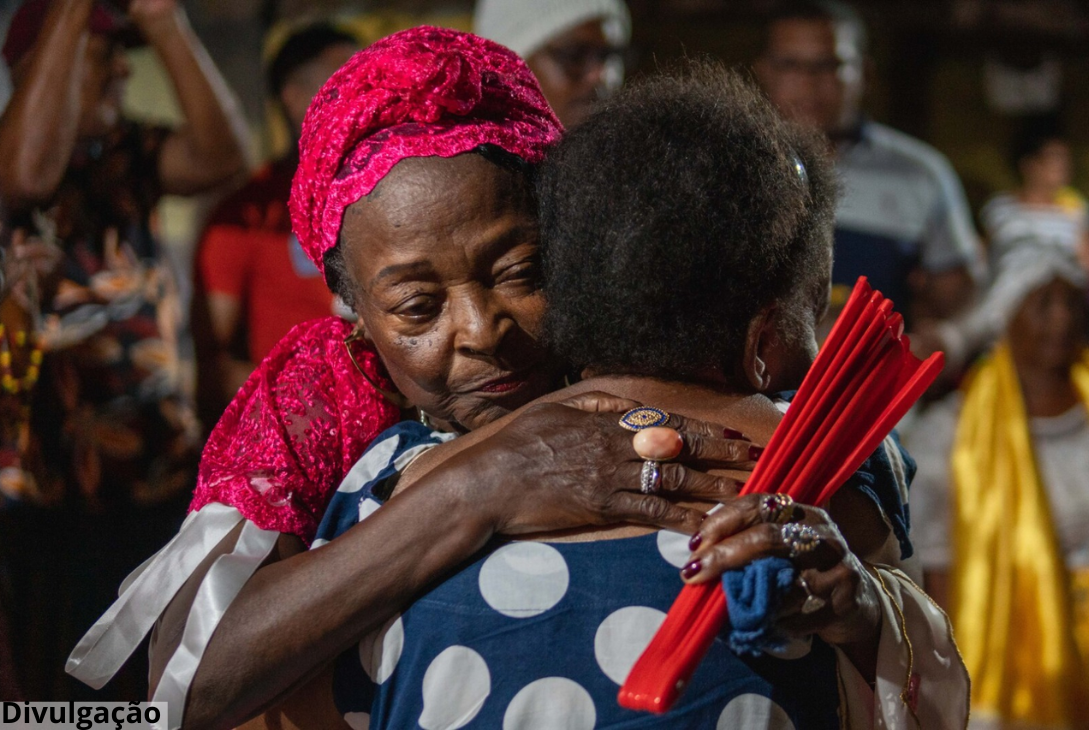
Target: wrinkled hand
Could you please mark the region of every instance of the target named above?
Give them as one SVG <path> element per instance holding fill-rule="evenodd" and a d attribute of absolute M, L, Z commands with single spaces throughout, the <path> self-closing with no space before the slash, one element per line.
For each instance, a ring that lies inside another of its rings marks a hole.
<path fill-rule="evenodd" d="M 813 551 L 797 556 L 793 562 L 814 596 L 825 601 L 824 607 L 805 615 L 800 611 L 808 595 L 800 583 L 796 583 L 779 618 L 779 626 L 788 633 L 801 636 L 816 634 L 829 643 L 843 645 L 871 641 L 877 636 L 880 624 L 880 608 L 874 580 L 858 558 L 851 552 L 839 529 L 823 509 L 795 504 L 792 520 L 811 526 L 821 540 Z M 789 557 L 790 549 L 782 538 L 782 525 L 764 522 L 760 507 L 767 495 L 753 494 L 732 501 L 709 515 L 692 540 L 693 558 L 682 572 L 682 578 L 688 583 L 700 583 L 719 579 L 725 571 L 740 568 L 760 558 L 772 556 Z"/>
<path fill-rule="evenodd" d="M 706 473 L 707 468 L 752 470 L 753 445 L 745 439 L 725 438 L 723 427 L 674 416 L 669 424 L 675 428 L 659 428 L 634 434 L 618 426 L 619 415 L 639 403 L 599 393 L 587 393 L 563 402 L 531 406 L 497 433 L 463 452 L 455 460 L 472 460 L 476 485 L 495 485 L 481 497 L 496 532 L 509 535 L 563 530 L 589 526 L 625 523 L 643 524 L 691 533 L 698 528 L 704 512 L 676 504 L 676 500 L 720 501 L 736 496 L 740 481 Z M 633 446 L 634 436 L 647 456 L 677 459 L 661 464 L 662 484 L 658 494 L 641 494 L 640 481 L 643 459 Z M 511 475 L 516 475 L 517 487 L 511 487 Z"/>

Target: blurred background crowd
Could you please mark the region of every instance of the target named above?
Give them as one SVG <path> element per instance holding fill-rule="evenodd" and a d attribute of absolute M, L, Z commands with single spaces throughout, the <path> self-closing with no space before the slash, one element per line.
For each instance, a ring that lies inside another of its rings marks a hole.
<path fill-rule="evenodd" d="M 834 284 L 829 322 L 860 274 L 898 303 L 920 354 L 943 348 L 949 360 L 940 385 L 900 429 L 920 468 L 910 505 L 918 565 L 938 603 L 978 612 L 989 652 L 1005 651 L 995 637 L 1025 621 L 1040 633 L 1074 627 L 1080 654 L 1089 652 L 1089 360 L 1085 356 L 1089 227 L 1083 190 L 1089 181 L 1089 7 L 1075 0 L 861 0 L 853 5 L 747 0 L 324 0 L 130 0 L 9 0 L 0 11 L 4 61 L 0 72 L 0 205 L 3 261 L 0 342 L 0 699 L 137 698 L 147 690 L 140 658 L 102 692 L 93 692 L 63 675 L 66 654 L 111 601 L 123 576 L 175 534 L 191 495 L 203 439 L 254 367 L 293 325 L 341 310 L 292 234 L 286 205 L 304 110 L 321 85 L 354 51 L 393 31 L 425 23 L 471 30 L 507 45 L 526 59 L 568 129 L 628 78 L 655 72 L 679 57 L 707 54 L 745 67 L 785 116 L 825 132 L 845 189 L 837 218 Z M 1003 565 L 1027 585 L 1049 574 L 1074 597 L 1071 610 L 965 603 L 972 582 Z M 1004 549 L 993 518 L 995 514 L 1037 538 L 1037 550 Z"/>

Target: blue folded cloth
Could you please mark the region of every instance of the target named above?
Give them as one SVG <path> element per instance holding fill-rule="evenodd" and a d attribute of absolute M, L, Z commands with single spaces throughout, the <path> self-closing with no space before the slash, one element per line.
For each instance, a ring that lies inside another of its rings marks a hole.
<path fill-rule="evenodd" d="M 767 557 L 755 561 L 740 569 L 726 572 L 722 577 L 722 583 L 729 607 L 729 629 L 726 639 L 729 646 L 737 654 L 759 655 L 767 650 L 782 650 L 789 639 L 775 629 L 774 623 L 784 599 L 794 581 L 795 571 L 793 564 L 787 558 Z"/>

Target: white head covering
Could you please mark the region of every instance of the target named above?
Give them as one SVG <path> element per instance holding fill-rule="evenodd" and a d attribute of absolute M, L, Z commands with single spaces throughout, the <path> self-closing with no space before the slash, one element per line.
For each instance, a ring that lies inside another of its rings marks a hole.
<path fill-rule="evenodd" d="M 995 270 L 995 278 L 982 303 L 981 310 L 986 313 L 994 332 L 998 333 L 1005 330 L 1028 295 L 1037 289 L 1058 278 L 1080 288 L 1085 288 L 1089 282 L 1086 272 L 1078 263 L 1071 252 L 1062 247 L 1039 242 L 1034 239 L 1028 239 L 1010 250 L 998 260 Z"/>
<path fill-rule="evenodd" d="M 603 29 L 608 41 L 625 45 L 631 37 L 631 18 L 624 0 L 477 0 L 473 19 L 474 33 L 506 46 L 525 59 L 562 33 L 590 20 L 599 18 L 603 20 Z"/>
<path fill-rule="evenodd" d="M 981 349 L 988 347 L 1003 335 L 1020 306 L 1031 292 L 1059 277 L 1080 288 L 1089 287 L 1089 278 L 1070 250 L 1038 238 L 1026 238 L 1011 247 L 995 262 L 993 283 L 983 296 L 965 314 L 954 320 L 942 322 L 937 329 L 949 367 L 956 368 L 964 364 L 967 357 Z"/>

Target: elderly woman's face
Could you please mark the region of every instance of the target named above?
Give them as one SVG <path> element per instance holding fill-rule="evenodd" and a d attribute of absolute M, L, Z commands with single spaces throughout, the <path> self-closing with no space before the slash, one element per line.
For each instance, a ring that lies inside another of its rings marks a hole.
<path fill-rule="evenodd" d="M 1085 291 L 1060 278 L 1056 278 L 1027 295 L 1011 321 L 1007 331 L 1013 356 L 1020 366 L 1028 365 L 1047 370 L 1060 370 L 1068 368 L 1076 361 L 1085 343 L 1086 315 Z"/>
<path fill-rule="evenodd" d="M 341 232 L 345 262 L 356 288 L 356 308 L 368 339 L 373 343 L 397 388 L 414 404 L 445 425 L 473 430 L 554 389 L 562 368 L 538 340 L 545 303 L 538 281 L 537 224 L 529 186 L 523 175 L 500 167 L 477 154 L 465 154 L 452 158 L 411 158 L 401 161 L 367 197 L 347 208 Z"/>

